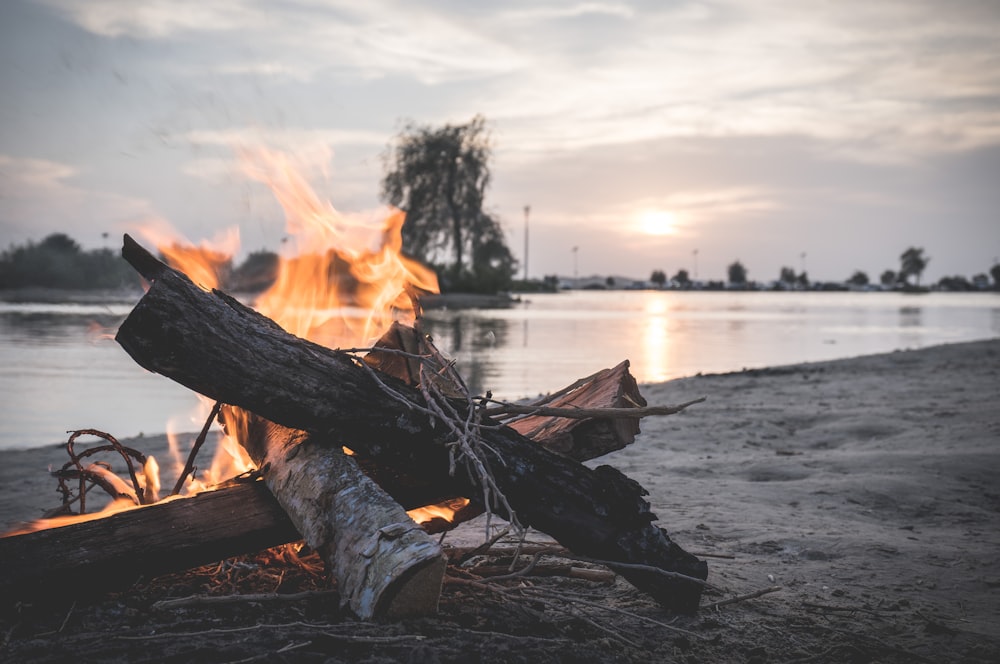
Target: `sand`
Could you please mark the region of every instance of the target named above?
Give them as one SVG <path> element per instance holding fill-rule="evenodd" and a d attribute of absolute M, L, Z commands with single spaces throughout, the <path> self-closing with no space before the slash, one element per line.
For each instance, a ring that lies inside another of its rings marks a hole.
<path fill-rule="evenodd" d="M 326 604 L 289 608 L 189 609 L 165 615 L 148 607 L 159 595 L 192 592 L 191 575 L 78 604 L 41 597 L 35 607 L 6 607 L 0 627 L 5 661 L 54 661 L 70 653 L 90 653 L 92 660 L 155 659 L 230 661 L 258 655 L 269 661 L 535 661 L 826 662 L 1000 662 L 1000 404 L 1000 339 L 835 361 L 687 378 L 642 388 L 650 404 L 677 403 L 705 395 L 708 400 L 677 416 L 646 420 L 636 444 L 602 459 L 644 485 L 662 526 L 686 549 L 709 556 L 711 588 L 704 604 L 776 586 L 781 590 L 688 617 L 670 617 L 620 579 L 611 586 L 564 580 L 532 580 L 537 586 L 584 593 L 593 601 L 633 613 L 591 613 L 585 622 L 523 600 L 518 604 L 447 586 L 440 617 L 386 625 L 359 625 Z M 56 501 L 44 467 L 63 462 L 62 451 L 46 449 L 0 453 L 0 524 L 31 517 Z M 145 451 L 162 444 L 161 436 L 129 442 Z M 669 622 L 687 634 L 645 622 L 634 615 Z M 157 640 L 150 631 L 182 636 Z"/>

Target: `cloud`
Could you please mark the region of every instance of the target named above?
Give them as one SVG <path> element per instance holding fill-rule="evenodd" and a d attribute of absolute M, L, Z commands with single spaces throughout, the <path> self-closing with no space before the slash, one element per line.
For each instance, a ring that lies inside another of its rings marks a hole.
<path fill-rule="evenodd" d="M 261 28 L 265 23 L 264 18 L 253 2 L 242 0 L 220 0 L 206 3 L 198 2 L 174 2 L 170 0 L 147 0 L 135 3 L 116 0 L 90 0 L 86 2 L 76 2 L 72 0 L 43 0 L 46 4 L 58 10 L 81 27 L 94 34 L 114 38 L 124 37 L 162 39 L 186 32 L 225 32 L 248 28 Z"/>
<path fill-rule="evenodd" d="M 309 82 L 320 72 L 331 70 L 353 77 L 374 78 L 395 75 L 412 76 L 430 85 L 511 71 L 521 59 L 518 53 L 449 16 L 405 2 L 264 2 L 260 0 L 230 0 L 212 3 L 159 0 L 137 3 L 114 0 L 45 0 L 56 10 L 85 30 L 104 37 L 193 43 L 204 37 L 217 42 L 209 68 L 220 74 L 267 73 Z M 197 55 L 189 60 L 190 73 L 205 72 L 206 61 Z"/>
<path fill-rule="evenodd" d="M 20 242 L 41 237 L 53 232 L 67 232 L 86 244 L 93 244 L 100 233 L 122 230 L 138 218 L 155 216 L 155 211 L 147 200 L 105 191 L 82 188 L 71 181 L 80 174 L 77 168 L 60 162 L 0 154 L 0 218 L 3 222 L 5 243 Z"/>

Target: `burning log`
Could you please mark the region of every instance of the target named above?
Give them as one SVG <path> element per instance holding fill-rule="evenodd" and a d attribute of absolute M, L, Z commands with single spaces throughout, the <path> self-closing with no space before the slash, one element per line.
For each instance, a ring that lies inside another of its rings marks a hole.
<path fill-rule="evenodd" d="M 177 499 L 65 526 L 0 538 L 0 596 L 7 598 L 42 597 L 122 589 L 140 578 L 182 570 L 299 539 L 299 535 L 278 504 L 260 482 L 250 482 L 182 499 Z"/>
<path fill-rule="evenodd" d="M 337 446 L 346 445 L 379 464 L 427 478 L 462 495 L 484 496 L 484 502 L 505 516 L 545 532 L 576 553 L 612 562 L 612 568 L 668 608 L 691 612 L 697 608 L 708 566 L 672 542 L 663 530 L 655 526 L 642 487 L 607 465 L 593 470 L 540 448 L 517 432 L 484 417 L 478 425 L 476 404 L 454 399 L 433 410 L 421 392 L 349 356 L 286 333 L 277 324 L 218 291 L 206 292 L 193 285 L 184 275 L 165 266 L 126 235 L 123 255 L 152 285 L 122 325 L 115 339 L 144 368 L 164 375 L 206 396 L 247 410 L 287 427 L 307 431 Z M 457 459 L 451 453 L 462 435 L 455 427 L 469 426 L 480 449 Z M 448 471 L 453 461 L 459 466 L 454 474 Z"/>
<path fill-rule="evenodd" d="M 228 485 L 192 498 L 159 502 L 151 508 L 134 510 L 45 530 L 0 538 L 0 582 L 0 596 L 15 598 L 35 596 L 50 591 L 67 595 L 126 587 L 139 577 L 150 577 L 296 541 L 302 536 L 262 481 Z M 615 405 L 614 401 L 596 401 L 592 395 L 630 394 L 635 382 L 623 365 L 605 370 L 555 393 L 571 397 L 559 401 L 562 408 L 607 408 Z M 406 510 L 447 498 L 440 488 L 428 485 L 417 477 L 388 472 L 367 462 L 364 469 Z M 573 428 L 574 445 L 581 450 L 590 450 L 595 458 L 618 448 L 598 427 Z M 559 445 L 563 428 L 554 425 L 566 418 L 547 417 L 554 426 L 537 426 L 532 441 L 550 448 L 552 434 Z M 399 337 L 414 339 L 413 329 L 395 325 L 379 344 L 398 349 L 415 349 Z M 482 513 L 481 509 L 467 509 L 454 515 L 450 524 L 440 519 L 422 525 L 429 531 L 450 526 Z M 385 353 L 382 359 L 397 359 L 403 356 Z M 267 423 L 272 433 L 283 428 L 271 423 Z M 636 391 L 629 399 L 642 400 Z M 280 435 L 295 435 L 290 429 Z M 571 423 L 587 423 L 577 418 Z M 542 402 L 553 402 L 551 395 Z"/>

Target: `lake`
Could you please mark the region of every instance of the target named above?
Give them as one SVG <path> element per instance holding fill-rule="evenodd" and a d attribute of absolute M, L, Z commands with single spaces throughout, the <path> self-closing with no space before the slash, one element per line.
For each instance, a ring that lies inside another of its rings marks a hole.
<path fill-rule="evenodd" d="M 951 294 L 746 292 L 582 291 L 525 296 L 525 301 L 505 310 L 439 310 L 427 312 L 425 326 L 441 349 L 455 358 L 473 391 L 492 390 L 496 397 L 513 399 L 556 390 L 584 376 L 628 358 L 639 382 L 658 382 L 682 376 L 845 357 L 1000 336 L 1000 295 L 993 293 Z M 170 419 L 176 431 L 197 431 L 202 423 L 191 418 L 197 400 L 188 390 L 138 367 L 113 340 L 115 329 L 132 307 L 126 304 L 0 304 L 0 449 L 35 447 L 64 441 L 68 429 L 95 428 L 123 437 L 164 432 Z"/>

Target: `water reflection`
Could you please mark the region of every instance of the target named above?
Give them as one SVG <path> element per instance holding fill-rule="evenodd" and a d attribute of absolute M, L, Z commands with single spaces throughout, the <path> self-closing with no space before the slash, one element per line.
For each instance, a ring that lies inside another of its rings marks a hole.
<path fill-rule="evenodd" d="M 667 307 L 665 301 L 656 301 L 646 308 L 645 329 L 643 336 L 643 359 L 645 367 L 651 381 L 664 381 L 668 375 L 669 369 L 667 352 L 669 344 L 669 320 L 667 316 Z"/>
<path fill-rule="evenodd" d="M 474 393 L 491 390 L 500 398 L 516 399 L 559 389 L 579 378 L 628 359 L 639 382 L 661 381 L 680 376 L 851 356 L 1000 335 L 1000 294 L 933 294 L 921 296 L 918 307 L 910 296 L 891 294 L 634 292 L 619 291 L 532 295 L 529 301 L 507 310 L 429 311 L 423 323 L 440 349 L 454 358 Z M 92 427 L 123 437 L 145 432 L 162 432 L 169 417 L 187 418 L 197 401 L 191 392 L 163 377 L 145 372 L 106 334 L 112 333 L 131 307 L 118 305 L 81 307 L 0 304 L 0 448 L 36 446 L 65 440 L 66 429 Z"/>
<path fill-rule="evenodd" d="M 63 314 L 47 312 L 1 312 L 0 317 L 0 337 L 6 343 L 33 346 L 45 346 L 61 343 L 75 343 L 82 339 L 93 341 L 117 329 L 123 318 L 113 314 Z"/>
<path fill-rule="evenodd" d="M 920 307 L 907 306 L 899 308 L 899 323 L 901 327 L 919 327 L 922 323 L 922 311 Z"/>
<path fill-rule="evenodd" d="M 422 319 L 422 329 L 432 337 L 436 346 L 449 356 L 456 360 L 456 366 L 465 379 L 469 388 L 475 393 L 484 393 L 496 380 L 498 372 L 494 357 L 496 352 L 508 346 L 510 335 L 510 321 L 469 312 L 436 312 Z"/>

